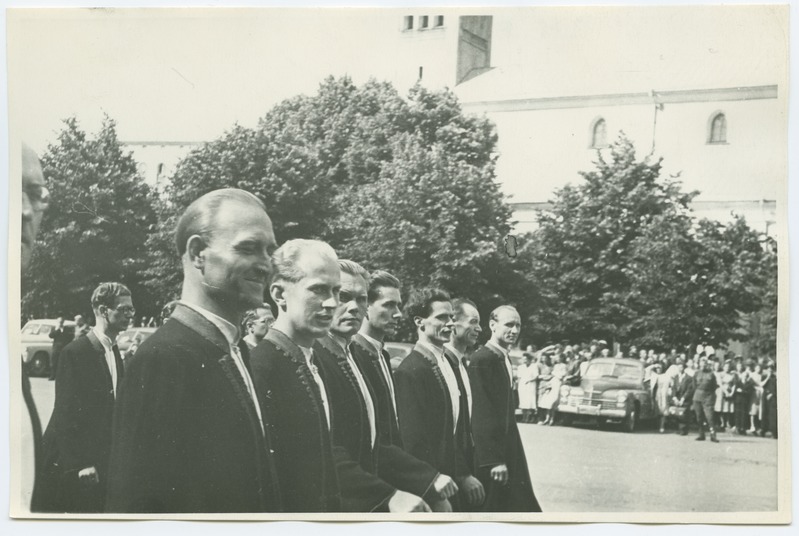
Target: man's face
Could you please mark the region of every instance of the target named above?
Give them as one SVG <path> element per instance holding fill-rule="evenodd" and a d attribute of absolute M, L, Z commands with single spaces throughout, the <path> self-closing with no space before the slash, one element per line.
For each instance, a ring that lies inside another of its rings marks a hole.
<path fill-rule="evenodd" d="M 118 296 L 115 301 L 115 305 L 113 308 L 104 306 L 100 306 L 100 312 L 106 320 L 109 331 L 117 332 L 118 333 L 128 328 L 135 314 L 135 310 L 133 304 L 131 296 Z"/>
<path fill-rule="evenodd" d="M 492 332 L 492 337 L 504 348 L 508 348 L 514 345 L 519 337 L 521 325 L 519 315 L 515 310 L 509 309 L 501 309 L 497 315 L 497 319 L 490 322 L 490 328 Z"/>
<path fill-rule="evenodd" d="M 38 158 L 29 148 L 23 148 L 22 155 L 22 216 L 21 239 L 21 259 L 23 267 L 27 266 L 30 260 L 35 241 L 44 211 L 48 202 L 48 193 L 44 185 L 43 172 Z"/>
<path fill-rule="evenodd" d="M 440 346 L 447 342 L 449 342 L 454 324 L 452 307 L 450 301 L 435 301 L 430 306 L 431 312 L 426 318 L 418 317 L 414 319 L 418 329 L 425 334 L 429 341 L 435 345 Z"/>
<path fill-rule="evenodd" d="M 271 254 L 277 247 L 270 219 L 264 211 L 257 207 L 244 203 L 227 201 L 221 205 L 215 219 L 213 232 L 208 243 L 201 253 L 204 258 L 204 263 L 201 274 L 204 292 L 223 309 L 240 313 L 263 303 L 264 293 L 271 271 Z"/>
<path fill-rule="evenodd" d="M 677 369 L 679 374 L 683 374 L 685 370 L 685 364 L 681 362 L 678 362 L 677 365 Z"/>
<path fill-rule="evenodd" d="M 462 304 L 462 313 L 455 319 L 453 330 L 453 341 L 458 341 L 469 346 L 474 346 L 477 342 L 479 335 L 482 330 L 480 323 L 480 315 L 476 308 L 468 304 Z"/>
<path fill-rule="evenodd" d="M 601 356 L 604 357 L 609 357 L 610 353 L 610 350 L 607 348 L 603 348 L 601 351 Z"/>
<path fill-rule="evenodd" d="M 359 329 L 366 314 L 368 297 L 368 285 L 362 276 L 354 276 L 348 273 L 341 272 L 341 288 L 339 294 L 339 306 L 335 309 L 330 331 L 346 339 L 351 338 Z"/>
<path fill-rule="evenodd" d="M 340 270 L 335 260 L 311 254 L 301 254 L 297 262 L 304 275 L 300 280 L 294 283 L 283 281 L 274 284 L 273 287 L 283 287 L 282 297 L 285 301 L 285 310 L 281 310 L 280 315 L 286 315 L 286 319 L 296 333 L 315 338 L 324 337 L 331 327 L 334 314 L 339 304 L 340 278 Z"/>
<path fill-rule="evenodd" d="M 401 295 L 399 289 L 391 287 L 380 287 L 377 291 L 378 297 L 374 302 L 368 305 L 367 310 L 367 315 L 370 326 L 376 331 L 382 333 L 384 337 L 389 337 L 395 334 L 399 326 L 399 322 L 402 318 L 402 313 L 401 308 L 402 304 Z"/>
<path fill-rule="evenodd" d="M 251 332 L 258 340 L 262 339 L 266 334 L 274 321 L 274 317 L 270 309 L 264 308 L 260 308 L 256 311 L 258 315 L 252 322 Z"/>

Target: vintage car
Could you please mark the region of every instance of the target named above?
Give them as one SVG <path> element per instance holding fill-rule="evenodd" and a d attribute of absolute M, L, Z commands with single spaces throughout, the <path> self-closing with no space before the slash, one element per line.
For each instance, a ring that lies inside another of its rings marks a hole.
<path fill-rule="evenodd" d="M 134 327 L 124 331 L 117 336 L 116 343 L 124 359 L 135 340 L 137 346 L 155 332 L 158 329 L 154 327 Z"/>
<path fill-rule="evenodd" d="M 50 332 L 57 326 L 57 319 L 35 319 L 26 323 L 21 332 L 22 355 L 29 374 L 33 376 L 48 376 L 50 371 L 50 357 L 53 341 L 49 336 Z M 74 334 L 74 321 L 66 320 L 64 324 L 66 330 Z"/>
<path fill-rule="evenodd" d="M 388 353 L 390 358 L 390 362 L 392 370 L 396 370 L 399 365 L 412 350 L 414 346 L 413 344 L 400 342 L 385 342 L 384 347 Z"/>
<path fill-rule="evenodd" d="M 635 359 L 619 358 L 598 358 L 591 361 L 580 381 L 579 386 L 563 385 L 560 390 L 560 398 L 557 411 L 563 422 L 568 423 L 575 418 L 589 418 L 599 421 L 618 422 L 622 423 L 623 429 L 628 432 L 633 432 L 641 420 L 654 418 L 656 409 L 649 383 L 645 378 L 645 368 L 643 363 Z"/>

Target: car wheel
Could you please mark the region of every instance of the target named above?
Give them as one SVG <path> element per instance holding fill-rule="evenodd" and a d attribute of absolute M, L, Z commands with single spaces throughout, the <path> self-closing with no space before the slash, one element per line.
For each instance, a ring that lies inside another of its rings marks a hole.
<path fill-rule="evenodd" d="M 638 417 L 637 412 L 637 406 L 632 406 L 629 411 L 622 424 L 624 432 L 631 433 L 635 432 Z"/>
<path fill-rule="evenodd" d="M 47 375 L 49 367 L 49 356 L 45 351 L 40 351 L 35 353 L 28 365 L 30 375 L 38 377 L 45 376 Z"/>

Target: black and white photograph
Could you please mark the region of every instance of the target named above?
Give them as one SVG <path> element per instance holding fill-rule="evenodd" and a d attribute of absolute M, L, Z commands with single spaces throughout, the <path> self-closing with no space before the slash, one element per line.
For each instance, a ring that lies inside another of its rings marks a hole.
<path fill-rule="evenodd" d="M 531 523 L 790 524 L 792 520 L 788 299 L 788 248 L 790 4 L 523 6 L 195 7 L 5 8 L 8 118 L 8 196 L 9 516 L 18 519 L 117 519 L 383 521 L 510 521 Z"/>

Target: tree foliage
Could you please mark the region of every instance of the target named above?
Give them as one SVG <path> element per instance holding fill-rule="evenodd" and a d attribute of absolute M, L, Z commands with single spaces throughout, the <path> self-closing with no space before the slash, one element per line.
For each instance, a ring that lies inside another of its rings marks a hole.
<path fill-rule="evenodd" d="M 533 234 L 529 247 L 531 274 L 542 290 L 540 306 L 534 317 L 539 337 L 582 341 L 596 338 L 649 346 L 684 345 L 704 340 L 716 344 L 746 337 L 741 331 L 741 316 L 757 311 L 762 305 L 761 290 L 770 276 L 762 261 L 769 253 L 763 247 L 764 237 L 750 229 L 742 218 L 726 226 L 707 220 L 696 221 L 688 206 L 697 192 L 685 193 L 677 180 L 660 178 L 660 161 L 637 160 L 632 143 L 623 135 L 610 147 L 608 160 L 599 152 L 596 171 L 581 173 L 585 180 L 577 186 L 567 186 L 556 192 L 552 209 L 539 217 L 540 228 Z"/>
<path fill-rule="evenodd" d="M 150 189 L 139 175 L 132 155 L 123 151 L 118 141 L 114 121 L 106 117 L 99 132 L 93 137 L 87 136 L 74 117 L 66 120 L 55 144 L 51 144 L 41 158 L 47 185 L 51 192 L 51 202 L 44 216 L 29 270 L 23 274 L 22 313 L 44 316 L 83 314 L 90 317 L 90 295 L 98 283 L 105 281 L 118 281 L 128 285 L 136 298 L 136 306 L 143 311 L 149 311 L 154 304 L 141 285 L 142 273 L 146 260 L 145 241 L 155 220 Z"/>
<path fill-rule="evenodd" d="M 263 200 L 272 219 L 279 242 L 298 237 L 322 239 L 332 244 L 342 257 L 355 259 L 371 269 L 380 268 L 395 272 L 409 288 L 434 284 L 477 300 L 499 300 L 507 290 L 523 280 L 500 251 L 503 236 L 509 232 L 510 210 L 498 188 L 494 174 L 496 134 L 489 120 L 464 116 L 455 96 L 449 91 L 432 92 L 417 86 L 403 99 L 390 84 L 371 81 L 359 87 L 346 78 L 327 78 L 314 96 L 300 96 L 284 101 L 270 110 L 253 130 L 238 125 L 219 138 L 192 152 L 178 165 L 160 212 L 162 224 L 150 243 L 155 254 L 148 270 L 148 283 L 162 295 L 173 295 L 179 282 L 173 275 L 177 266 L 171 236 L 175 216 L 200 195 L 220 187 L 239 187 L 252 192 Z M 507 277 L 499 281 L 494 277 L 498 272 Z"/>

